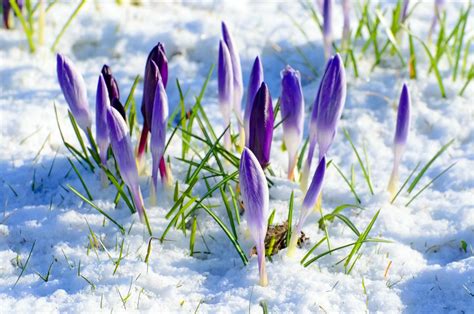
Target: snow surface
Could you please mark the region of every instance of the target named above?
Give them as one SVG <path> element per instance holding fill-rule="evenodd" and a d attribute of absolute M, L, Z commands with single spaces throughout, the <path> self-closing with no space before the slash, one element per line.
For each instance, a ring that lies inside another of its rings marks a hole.
<path fill-rule="evenodd" d="M 199 212 L 196 250 L 211 252 L 189 257 L 189 236 L 172 229 L 163 245 L 154 240 L 149 265 L 144 263 L 148 238 L 145 229 L 124 205 L 113 209 L 113 188 L 102 189 L 98 176 L 83 171 L 96 203 L 131 231 L 123 236 L 99 214 L 67 190 L 66 183 L 83 191 L 76 176 L 70 169 L 55 121 L 53 102 L 57 107 L 66 137 L 72 141 L 74 135 L 67 123 L 67 106 L 57 83 L 54 54 L 44 47 L 31 56 L 17 20 L 14 31 L 0 30 L 0 207 L 0 312 L 66 312 L 79 313 L 100 311 L 207 312 L 261 312 L 260 301 L 265 300 L 271 312 L 315 312 L 328 313 L 395 312 L 474 313 L 474 132 L 474 89 L 470 85 L 463 98 L 456 95 L 464 82 L 444 79 L 448 98 L 441 99 L 434 75 L 427 75 L 428 62 L 421 46 L 417 46 L 420 78 L 416 81 L 410 80 L 395 58 L 369 73 L 374 58 L 369 53 L 360 60 L 361 77 L 357 80 L 348 67 L 348 96 L 339 132 L 328 154 L 347 175 L 354 164 L 356 172 L 356 186 L 366 210 L 345 212 L 359 229 L 364 229 L 377 210 L 382 209 L 370 235 L 392 240 L 390 244 L 369 244 L 362 247 L 362 254 L 352 273 L 347 276 L 341 264 L 335 265 L 348 251 L 334 253 L 305 268 L 281 252 L 268 263 L 269 287 L 259 287 L 256 257 L 245 267 L 220 228 L 205 212 Z M 216 62 L 221 19 L 226 21 L 240 50 L 245 86 L 254 57 L 259 53 L 264 65 L 265 77 L 275 102 L 279 94 L 279 72 L 287 63 L 301 71 L 308 113 L 320 81 L 309 69 L 297 49 L 304 53 L 320 74 L 324 65 L 321 34 L 299 2 L 216 1 L 172 3 L 156 2 L 139 7 L 126 5 L 119 7 L 111 1 L 89 1 L 61 40 L 58 49 L 73 60 L 85 76 L 91 110 L 94 106 L 97 78 L 103 63 L 110 65 L 118 80 L 122 96 L 126 96 L 135 76 L 142 73 L 148 51 L 159 41 L 165 43 L 170 63 L 169 100 L 175 106 L 179 99 L 174 79 L 178 77 L 190 103 L 199 90 L 212 63 Z M 433 164 L 422 183 L 426 182 L 455 161 L 455 166 L 408 207 L 403 206 L 410 198 L 403 193 L 393 206 L 385 189 L 392 166 L 392 144 L 398 97 L 404 81 L 409 85 L 413 104 L 411 132 L 401 168 L 401 178 L 405 178 L 419 161 L 425 164 L 443 144 L 454 138 L 456 142 Z M 303 196 L 297 185 L 285 179 L 287 155 L 280 150 L 282 136 L 280 127 L 275 134 L 272 155 L 275 185 L 270 191 L 270 207 L 276 209 L 275 222 L 285 221 L 291 191 L 295 190 L 297 212 Z M 334 168 L 329 167 L 324 188 L 323 209 L 327 213 L 342 203 L 354 203 L 353 196 Z M 153 232 L 160 236 L 168 222 L 163 216 L 172 205 L 172 191 L 162 191 L 156 207 L 147 206 Z M 354 155 L 342 132 L 342 127 L 347 128 L 359 150 L 366 146 L 375 193 L 370 194 Z M 46 47 L 50 45 L 74 7 L 63 3 L 55 6 L 47 18 Z M 217 81 L 214 73 L 203 102 L 217 132 L 223 128 L 217 107 Z M 432 15 L 432 3 L 424 2 L 418 6 L 411 22 L 416 33 L 426 38 Z M 342 224 L 336 221 L 329 229 L 333 246 L 354 242 L 354 235 Z M 303 229 L 312 241 L 297 252 L 300 257 L 324 235 L 315 224 L 320 214 L 313 214 Z M 103 250 L 88 250 L 90 229 L 102 240 L 111 257 Z M 252 245 L 244 224 L 240 226 L 240 240 L 247 253 Z M 21 270 L 17 265 L 18 256 L 24 264 L 34 242 L 35 246 L 25 272 L 14 286 Z M 463 3 L 448 4 L 448 22 L 452 24 Z M 185 165 L 172 160 L 174 177 L 183 180 L 186 169 Z M 125 256 L 114 275 L 114 261 L 119 255 L 117 247 L 123 240 Z M 167 152 L 172 156 L 180 156 L 180 141 L 175 141 Z M 149 179 L 143 176 L 141 184 L 148 205 Z M 299 32 L 290 17 L 307 29 L 308 39 Z M 343 19 L 338 4 L 335 13 L 336 25 Z M 140 105 L 142 88 L 140 83 L 134 97 Z M 50 281 L 44 282 L 38 274 L 45 276 L 51 264 Z M 195 193 L 206 191 L 205 182 L 199 182 Z M 224 207 L 215 211 L 226 222 Z M 469 245 L 466 253 L 460 247 L 461 239 Z M 441 69 L 444 76 L 449 74 L 449 63 Z M 131 293 L 125 304 L 120 300 Z"/>

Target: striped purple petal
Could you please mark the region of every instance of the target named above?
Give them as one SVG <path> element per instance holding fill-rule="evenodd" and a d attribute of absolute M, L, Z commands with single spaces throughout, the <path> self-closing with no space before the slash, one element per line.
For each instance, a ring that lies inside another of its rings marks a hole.
<path fill-rule="evenodd" d="M 168 98 L 162 81 L 160 78 L 158 81 L 153 108 L 151 128 L 151 136 L 150 145 L 153 162 L 152 173 L 152 178 L 154 186 L 156 189 L 158 175 L 159 165 L 164 153 L 166 141 L 166 135 L 168 119 Z"/>
<path fill-rule="evenodd" d="M 107 122 L 110 140 L 115 159 L 122 178 L 125 183 L 129 188 L 132 194 L 136 208 L 142 221 L 145 219 L 145 211 L 139 183 L 138 171 L 133 152 L 133 148 L 126 123 L 118 111 L 112 107 L 110 107 L 107 112 Z"/>
<path fill-rule="evenodd" d="M 267 283 L 267 277 L 265 269 L 265 251 L 264 240 L 267 232 L 267 228 L 269 200 L 269 194 L 267 181 L 264 173 L 256 157 L 248 148 L 244 148 L 240 159 L 239 178 L 242 199 L 244 205 L 247 222 L 251 235 L 256 245 L 258 257 L 258 261 L 260 277 L 260 284 L 264 287 Z"/>
<path fill-rule="evenodd" d="M 338 53 L 333 58 L 329 60 L 326 72 L 322 80 L 320 90 L 318 101 L 318 109 L 316 127 L 317 125 L 317 139 L 319 150 L 319 157 L 322 158 L 327 152 L 332 143 L 337 131 L 337 125 L 340 119 L 345 102 L 346 96 L 346 83 L 345 72 L 343 62 Z"/>

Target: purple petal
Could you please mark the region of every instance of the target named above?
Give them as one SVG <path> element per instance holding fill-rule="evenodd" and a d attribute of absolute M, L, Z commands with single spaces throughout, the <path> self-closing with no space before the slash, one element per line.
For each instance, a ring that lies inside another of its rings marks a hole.
<path fill-rule="evenodd" d="M 117 97 L 112 100 L 111 106 L 119 112 L 124 120 L 126 121 L 126 114 L 125 110 L 123 106 Z"/>
<path fill-rule="evenodd" d="M 230 112 L 232 107 L 233 99 L 233 72 L 231 60 L 229 51 L 225 43 L 221 40 L 219 43 L 218 68 L 218 90 L 219 102 L 222 111 L 225 106 L 225 110 Z"/>
<path fill-rule="evenodd" d="M 110 102 L 106 85 L 103 75 L 101 74 L 99 77 L 97 89 L 96 100 L 96 140 L 99 150 L 100 157 L 103 164 L 105 165 L 107 160 L 107 151 L 109 144 L 109 137 L 107 123 L 107 112 L 110 106 Z"/>
<path fill-rule="evenodd" d="M 64 96 L 69 107 L 79 126 L 87 133 L 87 129 L 91 127 L 91 119 L 89 111 L 89 105 L 87 99 L 86 85 L 82 76 L 71 61 L 70 59 L 58 53 L 57 56 L 57 74 L 59 83 Z"/>
<path fill-rule="evenodd" d="M 113 77 L 112 72 L 110 67 L 106 65 L 104 65 L 101 72 L 105 81 L 105 82 L 109 96 L 109 97 L 111 104 L 114 98 L 120 99 L 120 94 L 119 90 L 118 85 L 115 78 Z"/>
<path fill-rule="evenodd" d="M 248 148 L 244 148 L 240 159 L 239 178 L 242 198 L 245 209 L 245 214 L 251 235 L 256 245 L 257 249 L 260 278 L 261 285 L 266 285 L 265 258 L 264 241 L 267 231 L 269 199 L 269 194 L 267 181 L 264 173 L 256 157 Z"/>
<path fill-rule="evenodd" d="M 307 209 L 312 209 L 315 205 L 318 197 L 321 191 L 322 185 L 323 184 L 326 167 L 325 157 L 323 156 L 320 161 L 318 166 L 313 177 L 310 185 L 303 201 L 303 207 Z"/>
<path fill-rule="evenodd" d="M 334 57 L 330 57 L 326 65 L 325 70 L 320 83 L 318 89 L 313 105 L 309 125 L 309 146 L 307 158 L 306 162 L 308 166 L 308 170 L 310 169 L 317 141 L 317 118 L 318 114 L 319 100 L 321 92 L 322 85 L 326 74 L 331 63 Z"/>
<path fill-rule="evenodd" d="M 2 1 L 3 13 L 3 20 L 5 28 L 8 29 L 10 28 L 9 22 L 9 18 L 11 7 L 9 1 L 10 0 L 4 0 Z"/>
<path fill-rule="evenodd" d="M 149 125 L 151 121 L 152 110 L 158 77 L 159 74 L 163 80 L 163 84 L 166 89 L 168 78 L 168 62 L 163 44 L 159 43 L 150 51 L 147 59 L 145 69 L 143 94 L 141 110 L 145 120 L 145 124 Z"/>
<path fill-rule="evenodd" d="M 404 84 L 402 90 L 401 94 L 398 108 L 396 129 L 394 141 L 396 143 L 394 144 L 405 145 L 407 140 L 409 131 L 410 123 L 410 110 L 411 104 L 409 92 L 408 88 L 406 84 Z"/>
<path fill-rule="evenodd" d="M 334 58 L 330 59 L 327 70 L 321 82 L 321 90 L 318 101 L 317 126 L 317 138 L 319 149 L 319 154 L 320 158 L 326 154 L 333 141 L 336 133 L 338 121 L 340 120 L 346 97 L 346 82 L 344 66 L 341 57 L 337 53 Z"/>
<path fill-rule="evenodd" d="M 400 19 L 402 23 L 404 23 L 406 19 L 408 11 L 409 1 L 410 0 L 404 0 L 403 3 L 403 5 L 401 15 L 401 19 Z"/>
<path fill-rule="evenodd" d="M 267 225 L 267 221 L 269 201 L 269 194 L 267 181 L 264 173 L 257 158 L 250 149 L 244 148 L 241 157 L 239 171 L 241 192 L 248 224 L 251 230 L 255 230 L 266 229 Z"/>
<path fill-rule="evenodd" d="M 324 0 L 323 3 L 323 32 L 325 49 L 325 53 L 326 57 L 329 57 L 331 53 L 332 47 L 332 6 L 333 8 L 332 0 Z"/>
<path fill-rule="evenodd" d="M 343 14 L 343 21 L 344 19 L 343 26 L 343 39 L 344 41 L 348 41 L 349 40 L 350 30 L 350 22 L 351 4 L 351 0 L 342 0 Z"/>
<path fill-rule="evenodd" d="M 304 121 L 304 102 L 303 93 L 300 81 L 300 73 L 292 68 L 288 65 L 281 73 L 282 80 L 281 81 L 282 92 L 281 97 L 281 110 L 283 122 L 283 128 L 285 143 L 286 147 L 295 146 L 297 149 L 301 142 L 303 133 Z M 285 134 L 292 135 L 291 138 L 287 138 Z M 290 144 L 289 140 L 293 141 Z"/>
<path fill-rule="evenodd" d="M 166 92 L 163 83 L 159 78 L 155 94 L 155 98 L 153 108 L 152 120 L 151 125 L 151 137 L 150 146 L 152 155 L 153 163 L 152 177 L 156 186 L 158 174 L 159 164 L 164 152 L 166 141 L 166 135 L 168 119 L 168 100 Z"/>
<path fill-rule="evenodd" d="M 222 29 L 222 33 L 223 39 L 229 51 L 232 64 L 233 86 L 233 105 L 234 111 L 238 114 L 238 118 L 241 119 L 241 105 L 243 93 L 243 83 L 241 65 L 238 50 L 228 29 L 224 21 L 221 24 Z"/>
<path fill-rule="evenodd" d="M 148 128 L 151 123 L 152 115 L 152 111 L 158 77 L 160 74 L 159 69 L 155 62 L 151 59 L 150 63 L 147 62 L 144 81 L 144 85 L 142 103 L 141 111 L 144 118 L 144 124 L 148 126 Z"/>
<path fill-rule="evenodd" d="M 255 97 L 250 117 L 249 128 L 249 147 L 255 155 L 264 170 L 269 165 L 272 140 L 274 123 L 274 117 L 271 97 L 267 85 L 263 82 Z"/>
<path fill-rule="evenodd" d="M 112 149 L 121 177 L 132 193 L 135 205 L 142 220 L 144 219 L 144 207 L 139 184 L 138 172 L 133 152 L 133 148 L 126 123 L 118 111 L 111 106 L 107 111 L 107 122 Z"/>
<path fill-rule="evenodd" d="M 263 67 L 259 57 L 257 56 L 254 61 L 249 80 L 247 91 L 247 100 L 245 110 L 244 118 L 244 122 L 246 138 L 246 146 L 248 146 L 249 124 L 250 116 L 255 96 L 262 83 L 264 79 Z"/>
<path fill-rule="evenodd" d="M 292 68 L 288 65 L 281 73 L 281 86 L 282 90 L 281 97 L 281 110 L 283 122 L 283 138 L 289 154 L 288 176 L 291 180 L 293 177 L 293 171 L 296 161 L 297 152 L 302 140 L 304 123 L 304 102 L 303 93 L 300 81 L 300 73 Z"/>

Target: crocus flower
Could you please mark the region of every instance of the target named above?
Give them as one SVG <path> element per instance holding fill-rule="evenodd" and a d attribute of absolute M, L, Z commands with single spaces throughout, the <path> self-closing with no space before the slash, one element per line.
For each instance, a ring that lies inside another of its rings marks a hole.
<path fill-rule="evenodd" d="M 317 201 L 320 195 L 324 179 L 326 167 L 326 159 L 323 155 L 313 177 L 311 183 L 303 201 L 302 209 L 301 209 L 298 222 L 294 228 L 291 237 L 290 243 L 288 246 L 288 256 L 292 256 L 296 247 L 297 243 L 298 237 L 301 231 L 305 221 L 311 212 Z"/>
<path fill-rule="evenodd" d="M 220 40 L 219 46 L 218 65 L 218 88 L 219 106 L 223 116 L 225 127 L 229 126 L 230 122 L 230 117 L 232 109 L 234 96 L 233 98 L 233 72 L 232 63 L 229 51 L 224 41 Z M 224 144 L 225 148 L 229 150 L 231 146 L 230 130 L 228 129 L 224 136 Z"/>
<path fill-rule="evenodd" d="M 4 0 L 2 1 L 3 13 L 3 19 L 5 28 L 8 29 L 10 28 L 9 18 L 10 14 L 11 7 L 10 2 L 9 0 Z M 22 0 L 17 0 L 16 2 L 20 10 L 21 11 L 23 7 L 24 1 Z"/>
<path fill-rule="evenodd" d="M 407 140 L 410 124 L 410 112 L 411 102 L 408 88 L 406 84 L 404 84 L 402 90 L 399 102 L 397 117 L 396 130 L 394 140 L 394 163 L 393 168 L 389 182 L 388 187 L 388 191 L 394 196 L 396 192 L 398 183 L 398 170 L 399 166 L 404 150 Z"/>
<path fill-rule="evenodd" d="M 345 46 L 346 48 L 348 44 L 350 39 L 350 19 L 351 5 L 351 1 L 349 0 L 342 0 L 343 16 L 343 21 L 344 19 L 343 26 L 343 33 L 342 38 Z"/>
<path fill-rule="evenodd" d="M 158 75 L 160 75 L 163 82 L 163 85 L 166 89 L 168 78 L 168 62 L 163 44 L 159 43 L 150 51 L 147 59 L 145 68 L 143 93 L 141 111 L 144 118 L 144 122 L 137 152 L 137 159 L 140 164 L 146 147 L 148 133 L 150 129 L 152 111 L 155 95 L 156 87 L 158 79 Z"/>
<path fill-rule="evenodd" d="M 242 200 L 244 205 L 247 222 L 251 235 L 256 245 L 258 258 L 259 276 L 260 280 L 259 282 L 261 286 L 266 286 L 268 282 L 265 264 L 265 246 L 264 242 L 267 231 L 269 199 L 269 194 L 268 187 L 265 175 L 255 155 L 248 148 L 244 148 L 240 159 L 239 176 Z"/>
<path fill-rule="evenodd" d="M 316 123 L 317 131 L 317 139 L 319 151 L 319 159 L 325 156 L 335 137 L 337 129 L 337 125 L 340 119 L 346 98 L 346 81 L 344 65 L 342 60 L 339 54 L 336 54 L 329 62 L 325 73 L 321 83 L 321 87 L 318 99 L 318 110 Z"/>
<path fill-rule="evenodd" d="M 91 119 L 89 111 L 89 106 L 87 98 L 86 86 L 83 78 L 81 74 L 74 65 L 70 59 L 58 53 L 57 56 L 57 72 L 58 80 L 64 96 L 74 117 L 81 128 L 88 134 L 88 128 L 90 131 L 91 125 Z"/>
<path fill-rule="evenodd" d="M 247 97 L 244 118 L 244 124 L 246 137 L 245 138 L 245 146 L 248 146 L 249 132 L 249 126 L 250 114 L 252 110 L 253 102 L 256 94 L 262 83 L 264 79 L 263 67 L 259 57 L 257 56 L 255 59 L 250 75 L 249 80 L 247 91 Z"/>
<path fill-rule="evenodd" d="M 152 115 L 151 128 L 151 136 L 150 145 L 153 162 L 152 173 L 152 182 L 151 197 L 152 203 L 156 202 L 156 191 L 158 180 L 158 175 L 159 165 L 163 157 L 166 141 L 166 134 L 168 119 L 168 98 L 161 78 L 159 78 L 156 89 Z M 161 177 L 163 181 L 165 178 Z"/>
<path fill-rule="evenodd" d="M 324 47 L 325 57 L 328 58 L 330 57 L 332 49 L 332 9 L 333 5 L 332 0 L 324 0 L 323 3 L 323 27 Z"/>
<path fill-rule="evenodd" d="M 118 85 L 116 80 L 113 75 L 110 67 L 106 65 L 103 65 L 103 67 L 101 71 L 103 78 L 104 78 L 108 93 L 110 101 L 111 104 L 113 100 L 115 98 L 120 99 L 120 95 Z"/>
<path fill-rule="evenodd" d="M 99 153 L 102 164 L 105 166 L 107 162 L 107 151 L 109 144 L 109 137 L 107 125 L 107 112 L 110 107 L 110 101 L 106 85 L 105 80 L 102 74 L 99 77 L 97 89 L 96 100 L 96 142 L 99 149 Z"/>
<path fill-rule="evenodd" d="M 258 160 L 262 168 L 264 169 L 270 164 L 270 154 L 273 134 L 274 120 L 274 116 L 271 97 L 267 86 L 263 81 L 254 99 L 249 125 L 249 147 Z"/>
<path fill-rule="evenodd" d="M 316 97 L 314 101 L 309 125 L 309 146 L 306 161 L 303 166 L 301 180 L 300 184 L 303 191 L 306 191 L 307 186 L 308 182 L 308 178 L 310 171 L 313 157 L 317 142 L 318 142 L 317 136 L 318 132 L 318 128 L 317 123 L 319 106 L 320 102 L 320 96 L 323 92 L 326 98 L 329 97 L 331 98 L 332 93 L 330 90 L 322 92 L 323 84 L 325 80 L 327 72 L 333 63 L 334 57 L 333 55 L 326 64 L 326 67 L 320 83 Z M 320 151 L 320 159 L 323 154 L 322 155 Z"/>
<path fill-rule="evenodd" d="M 281 96 L 281 110 L 283 122 L 283 139 L 289 155 L 288 170 L 288 179 L 293 180 L 294 173 L 294 169 L 296 165 L 298 149 L 302 141 L 304 122 L 304 102 L 303 93 L 300 81 L 300 73 L 292 68 L 288 65 L 281 73 L 281 87 L 282 91 Z"/>
<path fill-rule="evenodd" d="M 243 93 L 243 83 L 241 65 L 238 50 L 232 37 L 224 21 L 221 24 L 223 41 L 224 41 L 229 51 L 230 56 L 232 65 L 233 85 L 233 111 L 236 116 L 240 126 L 241 132 L 241 138 L 242 144 L 245 143 L 245 138 L 243 122 L 242 115 L 242 110 L 241 105 Z"/>
<path fill-rule="evenodd" d="M 107 123 L 109 132 L 109 136 L 113 152 L 122 178 L 124 182 L 130 190 L 141 221 L 146 223 L 149 233 L 151 233 L 139 184 L 138 172 L 133 152 L 133 149 L 127 126 L 125 121 L 117 110 L 110 106 L 107 112 Z"/>

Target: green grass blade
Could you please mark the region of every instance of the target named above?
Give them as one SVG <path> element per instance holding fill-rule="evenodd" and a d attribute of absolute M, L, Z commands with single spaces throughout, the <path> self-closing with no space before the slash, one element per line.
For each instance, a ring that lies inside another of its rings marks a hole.
<path fill-rule="evenodd" d="M 421 179 L 429 168 L 438 157 L 445 151 L 446 151 L 449 146 L 454 143 L 454 138 L 450 141 L 441 147 L 441 148 L 430 160 L 421 170 L 420 172 L 414 179 L 410 185 L 408 189 L 408 193 L 411 193 Z"/>
<path fill-rule="evenodd" d="M 54 53 L 56 50 L 56 48 L 60 40 L 71 23 L 72 21 L 77 15 L 86 2 L 86 0 L 82 0 L 73 12 L 57 36 L 51 48 L 51 49 Z"/>
<path fill-rule="evenodd" d="M 79 192 L 71 186 L 72 185 L 67 184 L 67 187 L 75 194 L 81 199 L 93 208 L 97 210 L 98 212 L 111 221 L 111 222 L 117 226 L 122 234 L 125 234 L 125 229 L 117 222 L 110 216 L 101 209 L 96 205 L 85 197 Z"/>

